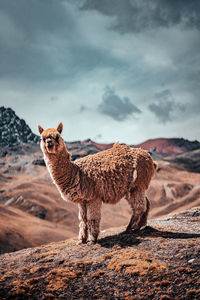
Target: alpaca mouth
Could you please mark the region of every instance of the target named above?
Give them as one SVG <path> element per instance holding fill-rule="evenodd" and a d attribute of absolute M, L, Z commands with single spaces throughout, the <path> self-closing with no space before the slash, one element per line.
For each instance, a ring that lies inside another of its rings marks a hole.
<path fill-rule="evenodd" d="M 51 150 L 53 148 L 53 144 L 48 144 L 47 147 L 48 150 Z"/>

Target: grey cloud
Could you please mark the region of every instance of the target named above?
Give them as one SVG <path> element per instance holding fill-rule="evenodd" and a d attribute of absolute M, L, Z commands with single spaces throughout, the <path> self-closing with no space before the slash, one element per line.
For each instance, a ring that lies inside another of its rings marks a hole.
<path fill-rule="evenodd" d="M 179 24 L 184 27 L 195 28 L 200 29 L 200 1 L 198 0 L 152 0 L 125 0 L 113 0 L 115 1 L 107 0 L 86 0 L 81 9 L 96 10 L 106 15 L 115 17 L 116 18 L 112 28 L 122 33 L 133 32 L 139 32 L 144 30 L 148 28 L 163 27 L 167 27 Z"/>
<path fill-rule="evenodd" d="M 75 27 L 75 21 L 68 10 L 64 7 L 64 1 L 45 0 L 41 1 L 35 0 L 28 0 L 30 1 L 23 0 L 13 1 L 1 0 L 0 7 L 2 12 L 11 17 L 13 24 L 23 32 L 25 37 L 28 42 L 29 38 L 31 41 L 38 38 L 38 34 L 42 35 L 48 33 L 55 34 L 63 34 L 64 32 L 68 35 L 71 33 L 70 28 L 71 26 Z"/>
<path fill-rule="evenodd" d="M 88 108 L 88 107 L 84 105 L 81 105 L 80 110 L 81 113 L 89 109 Z"/>
<path fill-rule="evenodd" d="M 56 96 L 51 96 L 50 99 L 50 101 L 56 101 L 60 99 Z"/>
<path fill-rule="evenodd" d="M 12 1 L 2 0 L 0 3 L 0 56 L 1 62 L 0 77 L 25 81 L 32 84 L 36 83 L 40 84 L 52 81 L 57 84 L 61 84 L 66 81 L 71 82 L 93 70 L 97 68 L 109 67 L 112 68 L 120 67 L 121 62 L 112 56 L 110 50 L 98 48 L 84 40 L 82 36 L 76 20 L 76 8 L 66 1 L 42 0 L 32 0 L 28 1 L 24 0 Z"/>
<path fill-rule="evenodd" d="M 155 102 L 150 104 L 149 106 L 149 110 L 154 113 L 157 118 L 163 123 L 165 123 L 173 120 L 174 118 L 174 113 L 178 111 L 183 111 L 185 110 L 185 106 L 179 103 L 175 102 L 174 98 L 170 90 L 167 89 L 155 94 Z"/>
<path fill-rule="evenodd" d="M 94 138 L 96 140 L 97 139 L 101 139 L 103 137 L 101 133 L 97 134 Z"/>
<path fill-rule="evenodd" d="M 104 114 L 109 116 L 115 120 L 120 121 L 124 121 L 128 117 L 134 114 L 140 114 L 141 110 L 134 105 L 130 100 L 128 97 L 121 98 L 120 96 L 116 94 L 114 89 L 107 87 L 104 92 L 102 102 L 99 104 L 98 109 L 100 113 Z"/>
<path fill-rule="evenodd" d="M 57 3 L 53 0 L 47 1 L 30 0 L 28 2 L 24 0 L 14 1 L 9 1 L 3 0 L 0 4 L 0 9 L 1 13 L 7 20 L 7 25 L 6 23 L 3 29 L 7 31 L 6 41 L 1 39 L 0 44 L 1 70 L 0 75 L 11 78 L 16 78 L 34 79 L 39 81 L 43 78 L 47 78 L 54 72 L 51 59 L 49 58 L 50 54 L 57 56 L 58 54 L 55 47 L 53 47 L 52 42 L 54 35 L 58 40 L 61 35 L 69 36 L 70 32 L 70 24 L 73 29 L 73 20 L 64 8 L 62 3 Z M 15 37 L 14 35 L 10 41 L 10 31 L 14 27 Z M 8 24 L 10 25 L 9 28 L 5 28 Z"/>

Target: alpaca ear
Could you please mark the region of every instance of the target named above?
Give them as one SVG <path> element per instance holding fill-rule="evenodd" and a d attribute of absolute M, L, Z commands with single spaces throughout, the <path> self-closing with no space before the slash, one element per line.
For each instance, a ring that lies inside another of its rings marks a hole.
<path fill-rule="evenodd" d="M 41 135 L 44 130 L 39 124 L 38 126 L 38 130 Z"/>
<path fill-rule="evenodd" d="M 62 129 L 63 131 L 63 126 L 62 122 L 60 122 L 57 128 L 57 130 L 61 135 Z"/>

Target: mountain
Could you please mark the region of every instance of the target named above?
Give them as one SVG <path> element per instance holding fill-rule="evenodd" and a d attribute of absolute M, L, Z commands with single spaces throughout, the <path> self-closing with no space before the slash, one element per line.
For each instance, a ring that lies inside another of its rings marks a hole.
<path fill-rule="evenodd" d="M 37 143 L 39 140 L 39 136 L 35 135 L 31 130 L 24 120 L 19 118 L 11 108 L 6 108 L 2 106 L 1 108 L 0 106 L 0 147 L 5 147 L 18 145 L 22 143 Z"/>
<path fill-rule="evenodd" d="M 180 153 L 176 155 L 166 156 L 164 159 L 175 165 L 179 168 L 186 169 L 191 172 L 193 172 L 200 173 L 200 149 L 196 149 L 198 150 L 189 151 L 184 153 Z"/>
<path fill-rule="evenodd" d="M 190 141 L 186 139 L 180 138 L 158 138 L 154 139 L 150 139 L 140 144 L 135 145 L 133 146 L 139 148 L 139 147 L 151 152 L 155 152 L 162 155 L 166 155 L 177 154 L 186 152 L 194 150 L 200 149 L 200 142 L 196 141 Z"/>
<path fill-rule="evenodd" d="M 103 144 L 97 143 L 91 140 L 92 139 L 89 139 L 82 141 L 66 142 L 66 145 L 68 149 L 72 155 L 72 160 L 74 160 L 83 157 L 87 155 L 94 154 L 100 151 L 109 149 L 110 148 L 114 145 L 112 144 Z"/>
<path fill-rule="evenodd" d="M 149 226 L 137 233 L 124 233 L 124 227 L 116 228 L 111 228 L 101 233 L 100 239 L 96 245 L 77 245 L 77 239 L 72 239 L 6 254 L 0 256 L 0 299 L 24 299 L 28 300 L 41 299 L 127 299 L 149 299 L 162 300 L 179 299 L 183 300 L 200 299 L 199 280 L 200 250 L 200 232 L 199 228 L 200 216 L 200 208 L 195 208 L 176 215 L 150 221 Z"/>

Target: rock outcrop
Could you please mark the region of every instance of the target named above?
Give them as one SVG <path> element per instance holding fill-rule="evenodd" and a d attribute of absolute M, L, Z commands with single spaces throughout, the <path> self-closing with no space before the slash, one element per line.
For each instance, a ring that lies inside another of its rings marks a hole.
<path fill-rule="evenodd" d="M 11 108 L 6 108 L 2 106 L 1 108 L 0 106 L 0 147 L 6 147 L 15 146 L 24 143 L 38 143 L 39 141 L 39 136 L 35 135 L 31 130 L 24 120 L 19 118 Z"/>

